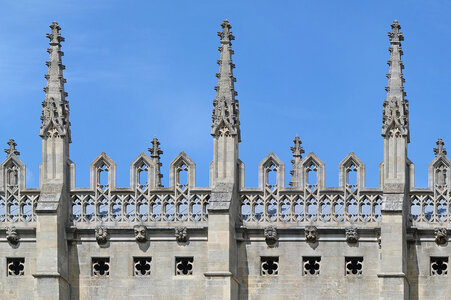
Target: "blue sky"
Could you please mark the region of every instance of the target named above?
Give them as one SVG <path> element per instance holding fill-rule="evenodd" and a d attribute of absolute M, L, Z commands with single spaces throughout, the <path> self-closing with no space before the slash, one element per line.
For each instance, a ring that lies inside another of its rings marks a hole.
<path fill-rule="evenodd" d="M 326 186 L 338 186 L 338 163 L 352 150 L 366 163 L 366 186 L 378 186 L 378 165 L 383 158 L 383 140 L 381 135 L 382 102 L 385 96 L 390 24 L 398 18 L 405 37 L 403 44 L 407 98 L 410 102 L 411 142 L 409 146 L 409 157 L 416 165 L 416 186 L 427 186 L 427 165 L 433 158 L 432 149 L 438 136 L 451 145 L 451 107 L 449 91 L 451 84 L 451 60 L 449 56 L 451 45 L 451 5 L 444 1 L 135 1 L 38 1 L 2 1 L 0 13 L 0 106 L 0 142 L 6 148 L 9 137 L 16 139 L 22 160 L 27 164 L 27 185 L 35 188 L 39 183 L 38 167 L 41 160 L 41 140 L 38 135 L 45 80 L 48 40 L 45 36 L 52 21 L 58 21 L 62 28 L 66 85 L 71 112 L 72 133 L 71 158 L 77 165 L 76 186 L 89 186 L 89 164 L 104 150 L 118 165 L 117 186 L 129 186 L 129 164 L 139 153 L 147 150 L 153 137 L 158 137 L 163 151 L 163 183 L 167 186 L 169 162 L 181 151 L 185 151 L 197 164 L 197 182 L 199 186 L 208 186 L 208 167 L 212 158 L 211 113 L 215 90 L 219 40 L 216 34 L 223 19 L 229 19 L 236 39 L 233 43 L 237 97 L 240 102 L 241 133 L 240 157 L 246 166 L 246 186 L 257 186 L 257 164 L 272 150 L 286 163 L 288 185 L 292 139 L 299 134 L 307 154 L 313 150 L 326 164 Z"/>

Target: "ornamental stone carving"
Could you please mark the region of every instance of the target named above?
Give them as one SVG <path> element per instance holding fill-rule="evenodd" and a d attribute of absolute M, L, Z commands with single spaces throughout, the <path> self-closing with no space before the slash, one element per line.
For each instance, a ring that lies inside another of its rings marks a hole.
<path fill-rule="evenodd" d="M 273 246 L 277 243 L 278 239 L 278 235 L 277 230 L 275 226 L 269 226 L 264 229 L 264 234 L 266 242 L 268 246 Z"/>
<path fill-rule="evenodd" d="M 14 226 L 10 226 L 6 228 L 6 237 L 8 241 L 8 242 L 14 245 L 18 243 L 20 238 L 19 237 L 18 233 L 17 235 L 16 227 Z"/>
<path fill-rule="evenodd" d="M 177 242 L 182 243 L 183 243 L 187 242 L 189 238 L 188 236 L 187 227 L 183 226 L 178 226 L 176 227 L 175 228 L 175 235 Z"/>
<path fill-rule="evenodd" d="M 357 228 L 351 227 L 347 228 L 345 228 L 346 241 L 349 243 L 355 243 L 358 241 L 359 235 L 358 237 L 358 232 Z"/>
<path fill-rule="evenodd" d="M 442 287 L 449 279 L 436 276 L 448 276 L 449 254 L 447 228 L 451 228 L 451 162 L 441 138 L 434 149 L 435 158 L 428 164 L 428 188 L 416 188 L 414 163 L 408 159 L 409 107 L 404 95 L 400 25 L 395 21 L 392 26 L 387 94 L 383 109 L 383 159 L 379 166 L 379 186 L 365 186 L 364 163 L 352 152 L 339 163 L 339 186 L 327 186 L 325 179 L 325 165 L 313 151 L 305 155 L 299 137 L 295 137 L 292 146 L 292 165 L 290 187 L 285 186 L 284 162 L 271 152 L 258 166 L 258 187 L 245 185 L 245 164 L 239 159 L 240 139 L 239 109 L 234 84 L 230 25 L 226 20 L 222 25 L 218 80 L 211 127 L 213 158 L 209 166 L 209 186 L 195 184 L 196 164 L 182 151 L 169 165 L 168 187 L 162 185 L 162 152 L 158 138 L 153 138 L 149 156 L 143 152 L 130 163 L 130 185 L 116 185 L 116 163 L 103 152 L 90 165 L 89 187 L 75 185 L 75 166 L 69 155 L 70 139 L 69 104 L 66 100 L 60 44 L 62 40 L 57 22 L 51 25 L 47 82 L 41 120 L 42 160 L 39 170 L 39 187 L 26 188 L 26 165 L 20 160 L 16 142 L 9 139 L 6 159 L 0 163 L 0 188 L 1 260 L 0 293 L 11 299 L 29 299 L 51 294 L 53 298 L 70 299 L 72 294 L 88 299 L 124 299 L 123 293 L 136 293 L 141 298 L 221 299 L 256 298 L 266 293 L 276 300 L 300 292 L 296 284 L 285 284 L 293 279 L 307 283 L 302 292 L 304 298 L 338 299 L 368 298 L 404 299 L 427 294 L 430 299 L 441 299 L 446 292 Z M 266 110 L 254 111 L 260 120 L 253 120 L 259 131 L 256 138 L 273 147 L 280 139 L 265 128 L 277 125 L 283 105 L 275 100 Z M 167 116 L 168 123 L 182 115 L 186 124 L 197 118 L 195 104 L 187 101 L 178 113 Z M 109 139 L 97 118 L 83 121 L 92 127 L 97 140 Z M 352 130 L 363 126 L 357 119 L 343 135 L 343 144 L 358 142 Z M 203 142 L 182 128 L 180 133 L 184 138 L 171 141 L 172 145 Z M 333 122 L 325 113 L 310 114 L 308 121 L 312 124 Z M 142 109 L 131 117 L 146 121 L 149 115 L 162 111 L 153 105 L 149 111 Z M 348 109 L 339 111 L 341 120 L 361 113 L 343 102 L 339 105 Z M 4 118 L 9 125 L 21 122 L 21 111 Z M 111 121 L 126 123 L 124 110 L 118 116 L 110 116 Z M 83 144 L 78 137 L 77 148 L 88 152 L 91 143 Z M 341 152 L 342 148 L 331 143 L 324 151 Z M 182 28 L 190 39 L 193 35 L 192 26 Z M 272 32 L 267 32 L 260 44 L 265 47 Z M 97 116 L 112 113 L 101 108 L 94 112 Z M 403 265 L 412 266 L 406 280 Z M 130 136 L 126 143 L 141 144 Z M 437 123 L 446 123 L 438 115 L 433 119 Z M 438 104 L 431 108 L 435 111 L 445 108 Z M 245 290 L 238 288 L 237 275 Z M 266 22 L 257 29 L 265 32 Z M 294 118 L 300 114 L 291 107 Z M 256 143 L 253 156 L 259 156 Z M 47 252 L 49 245 L 59 247 Z M 182 78 L 191 71 L 182 70 Z M 123 289 L 134 284 L 137 289 Z M 368 141 L 369 134 L 360 143 Z"/>
<path fill-rule="evenodd" d="M 46 94 L 45 99 L 42 103 L 42 110 L 40 134 L 41 137 L 48 137 L 67 136 L 69 141 L 71 136 L 70 132 L 69 111 L 69 104 L 66 99 L 67 95 L 64 88 L 66 81 L 63 77 L 63 71 L 65 67 L 62 63 L 63 52 L 61 50 L 61 43 L 65 40 L 61 35 L 59 31 L 61 30 L 57 22 L 53 22 L 50 26 L 52 33 L 46 35 L 50 40 L 50 46 L 47 50 L 49 54 L 49 60 L 46 64 L 48 67 L 48 73 L 45 77 L 47 80 L 47 85 L 44 89 Z"/>
<path fill-rule="evenodd" d="M 240 139 L 239 104 L 235 97 L 237 94 L 234 87 L 235 77 L 233 77 L 233 70 L 235 66 L 232 61 L 232 55 L 233 53 L 231 41 L 235 39 L 230 29 L 232 28 L 230 24 L 226 19 L 225 21 L 221 24 L 223 31 L 218 33 L 218 35 L 221 39 L 221 46 L 219 47 L 220 55 L 220 61 L 218 59 L 219 71 L 216 75 L 218 79 L 218 84 L 215 88 L 216 92 L 216 97 L 213 103 L 212 123 L 211 132 L 212 136 L 218 137 L 221 136 L 237 136 L 239 141 Z"/>
<path fill-rule="evenodd" d="M 317 242 L 318 238 L 318 232 L 317 227 L 313 226 L 306 226 L 305 229 L 305 237 L 306 241 L 310 243 L 314 243 Z"/>
<path fill-rule="evenodd" d="M 101 245 L 105 244 L 107 242 L 108 238 L 108 232 L 106 226 L 102 225 L 95 227 L 95 236 L 98 244 Z"/>
<path fill-rule="evenodd" d="M 133 227 L 134 231 L 134 235 L 137 242 L 142 243 L 146 242 L 147 240 L 147 230 L 146 226 L 142 225 L 136 225 Z"/>
<path fill-rule="evenodd" d="M 442 245 L 446 243 L 447 243 L 448 239 L 447 234 L 447 229 L 443 227 L 439 227 L 441 228 L 435 228 L 434 230 L 435 240 L 437 244 Z"/>

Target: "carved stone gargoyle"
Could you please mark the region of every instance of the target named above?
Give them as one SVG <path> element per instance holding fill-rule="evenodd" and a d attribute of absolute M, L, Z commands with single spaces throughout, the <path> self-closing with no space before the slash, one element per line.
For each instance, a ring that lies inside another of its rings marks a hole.
<path fill-rule="evenodd" d="M 447 233 L 447 229 L 443 227 L 439 227 L 434 229 L 435 240 L 437 244 L 441 245 L 446 244 L 448 240 Z"/>
<path fill-rule="evenodd" d="M 147 230 L 146 226 L 142 225 L 135 225 L 133 228 L 136 241 L 140 243 L 145 243 L 147 240 Z"/>
<path fill-rule="evenodd" d="M 176 227 L 175 228 L 175 235 L 177 242 L 182 243 L 183 243 L 187 242 L 189 238 L 188 236 L 187 227 L 183 226 L 178 226 Z"/>
<path fill-rule="evenodd" d="M 349 243 L 355 243 L 358 241 L 359 237 L 357 228 L 353 227 L 347 227 L 349 228 L 345 228 L 346 241 Z"/>
<path fill-rule="evenodd" d="M 305 229 L 305 237 L 306 241 L 310 243 L 314 243 L 317 242 L 318 238 L 318 232 L 317 227 L 313 226 L 306 226 Z"/>
<path fill-rule="evenodd" d="M 14 226 L 8 226 L 6 229 L 6 237 L 9 243 L 16 245 L 19 241 L 19 235 L 17 234 L 16 227 Z"/>
<path fill-rule="evenodd" d="M 278 235 L 277 230 L 275 226 L 269 226 L 264 229 L 264 234 L 267 245 L 271 247 L 275 245 L 277 243 L 278 239 Z"/>
<path fill-rule="evenodd" d="M 98 244 L 101 245 L 105 244 L 107 242 L 108 238 L 108 232 L 106 226 L 102 225 L 100 225 L 95 228 L 95 236 Z"/>

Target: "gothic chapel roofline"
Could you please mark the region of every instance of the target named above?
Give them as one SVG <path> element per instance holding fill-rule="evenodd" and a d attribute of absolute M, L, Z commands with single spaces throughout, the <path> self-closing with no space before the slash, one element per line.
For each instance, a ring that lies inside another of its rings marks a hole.
<path fill-rule="evenodd" d="M 0 295 L 8 295 L 9 299 L 121 299 L 125 298 L 194 299 L 282 299 L 287 296 L 310 299 L 441 299 L 450 290 L 442 287 L 449 273 L 448 265 L 450 253 L 448 230 L 451 226 L 451 164 L 442 140 L 438 140 L 434 149 L 435 158 L 428 164 L 428 188 L 416 188 L 414 184 L 414 167 L 407 155 L 409 139 L 409 113 L 404 87 L 400 24 L 395 20 L 391 25 L 387 95 L 383 103 L 382 129 L 384 157 L 379 169 L 380 185 L 376 187 L 365 187 L 365 164 L 352 151 L 338 165 L 339 187 L 325 186 L 325 164 L 313 151 L 306 155 L 300 138 L 293 139 L 290 187 L 285 186 L 285 163 L 274 153 L 270 153 L 258 164 L 258 187 L 246 187 L 244 183 L 244 164 L 239 158 L 240 126 L 238 102 L 234 85 L 231 24 L 226 20 L 221 25 L 216 94 L 213 104 L 211 131 L 213 146 L 209 187 L 196 186 L 196 164 L 183 150 L 169 165 L 169 187 L 161 184 L 161 143 L 154 137 L 149 155 L 141 153 L 130 163 L 130 187 L 116 187 L 116 164 L 104 151 L 90 164 L 90 187 L 75 187 L 75 165 L 69 158 L 70 134 L 69 107 L 64 86 L 61 44 L 64 40 L 57 22 L 50 24 L 48 73 L 41 119 L 42 159 L 39 170 L 40 188 L 26 188 L 26 165 L 21 161 L 15 140 L 8 141 L 7 157 L 0 165 L 0 269 Z"/>

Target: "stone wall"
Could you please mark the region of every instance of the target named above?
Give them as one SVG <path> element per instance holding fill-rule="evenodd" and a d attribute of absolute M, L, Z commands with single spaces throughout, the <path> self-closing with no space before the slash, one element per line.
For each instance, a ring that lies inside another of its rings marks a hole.
<path fill-rule="evenodd" d="M 258 166 L 258 187 L 245 187 L 244 182 L 245 165 L 239 158 L 240 129 L 239 104 L 236 98 L 231 25 L 226 19 L 221 25 L 216 95 L 213 105 L 211 130 L 213 149 L 209 187 L 196 187 L 196 163 L 183 151 L 169 164 L 169 186 L 163 188 L 160 157 L 163 153 L 157 138 L 152 139 L 149 154 L 141 153 L 130 163 L 130 186 L 121 188 L 116 185 L 116 163 L 104 152 L 90 164 L 90 187 L 75 187 L 75 165 L 68 156 L 71 139 L 69 108 L 64 85 L 61 44 L 64 40 L 57 22 L 50 24 L 48 73 L 41 119 L 42 158 L 39 189 L 28 189 L 25 184 L 26 168 L 12 139 L 8 142 L 7 157 L 0 165 L 0 295 L 8 299 L 287 299 L 446 299 L 450 293 L 448 230 L 451 219 L 451 164 L 441 138 L 433 150 L 435 157 L 428 166 L 429 186 L 421 189 L 414 186 L 414 165 L 407 155 L 410 140 L 408 103 L 405 99 L 401 43 L 404 39 L 397 21 L 391 23 L 387 96 L 382 106 L 382 130 L 384 158 L 380 165 L 378 187 L 365 187 L 365 164 L 352 152 L 339 163 L 339 187 L 325 187 L 325 165 L 315 153 L 304 154 L 299 136 L 293 139 L 290 186 L 285 186 L 285 163 L 270 152 Z"/>
<path fill-rule="evenodd" d="M 182 244 L 170 240 L 170 238 L 152 239 L 146 243 L 140 244 L 130 239 L 122 238 L 113 239 L 105 246 L 100 248 L 95 240 L 72 242 L 69 251 L 71 294 L 73 299 L 201 299 L 205 299 L 205 279 L 204 274 L 207 270 L 207 257 L 206 236 L 202 238 Z M 92 269 L 92 257 L 105 257 L 110 259 L 110 268 L 108 276 L 93 276 Z M 193 264 L 192 275 L 176 275 L 175 257 L 193 257 Z M 134 258 L 141 258 L 150 256 L 151 260 L 150 274 L 138 276 L 134 274 Z"/>

